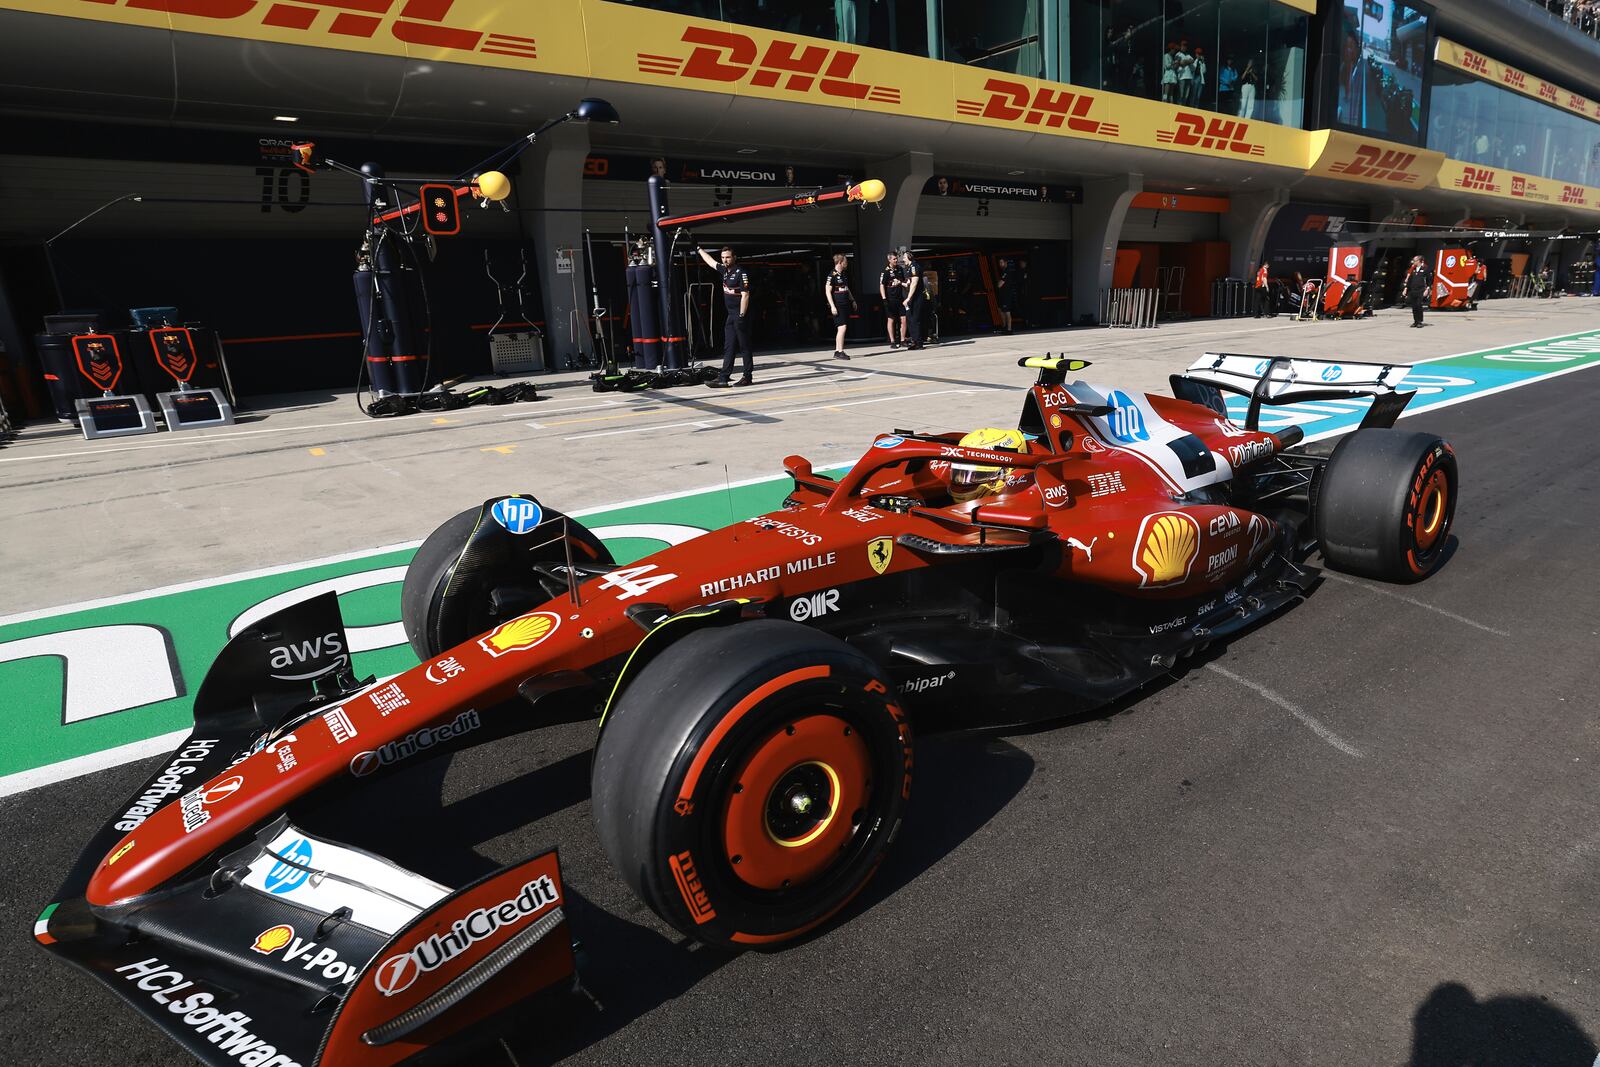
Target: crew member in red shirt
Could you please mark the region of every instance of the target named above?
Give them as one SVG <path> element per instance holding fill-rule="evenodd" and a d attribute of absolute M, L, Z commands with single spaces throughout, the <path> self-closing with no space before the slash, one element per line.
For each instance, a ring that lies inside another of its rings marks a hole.
<path fill-rule="evenodd" d="M 1259 318 L 1269 314 L 1275 314 L 1274 310 L 1270 308 L 1270 290 L 1268 278 L 1268 264 L 1262 261 L 1256 274 L 1254 284 L 1254 291 L 1256 306 L 1254 317 Z"/>

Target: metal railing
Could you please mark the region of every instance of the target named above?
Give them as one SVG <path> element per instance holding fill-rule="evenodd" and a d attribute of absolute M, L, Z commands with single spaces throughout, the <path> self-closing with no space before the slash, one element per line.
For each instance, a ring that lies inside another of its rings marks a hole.
<path fill-rule="evenodd" d="M 1250 288 L 1246 280 L 1241 278 L 1223 277 L 1214 280 L 1212 287 L 1211 314 L 1213 318 L 1242 317 L 1251 314 Z"/>
<path fill-rule="evenodd" d="M 1160 299 L 1160 290 L 1153 288 L 1115 288 L 1100 290 L 1100 323 L 1111 327 L 1156 328 Z"/>

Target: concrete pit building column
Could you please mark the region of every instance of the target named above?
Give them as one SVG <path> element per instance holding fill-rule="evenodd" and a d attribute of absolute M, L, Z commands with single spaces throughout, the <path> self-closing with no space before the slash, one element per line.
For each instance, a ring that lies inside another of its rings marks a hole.
<path fill-rule="evenodd" d="M 1134 199 L 1143 189 L 1142 173 L 1092 180 L 1084 183 L 1084 200 L 1073 211 L 1072 316 L 1075 323 L 1097 321 L 1099 310 L 1099 292 L 1112 286 L 1117 248 L 1126 215 Z"/>
<path fill-rule="evenodd" d="M 574 122 L 560 125 L 543 135 L 523 157 L 522 177 L 517 185 L 518 210 L 523 213 L 523 234 L 530 234 L 537 262 L 545 324 L 546 354 L 551 369 L 565 369 L 576 365 L 579 356 L 593 353 L 587 302 L 588 289 L 583 251 L 582 205 L 584 164 L 591 146 L 587 124 Z"/>
<path fill-rule="evenodd" d="M 911 244 L 914 237 L 917 210 L 923 188 L 933 172 L 933 156 L 924 152 L 910 152 L 869 165 L 862 177 L 880 179 L 885 183 L 886 195 L 879 205 L 861 208 L 858 233 L 858 246 L 861 258 L 856 270 L 859 285 L 866 291 L 876 292 L 877 279 L 889 252 Z"/>
<path fill-rule="evenodd" d="M 1229 210 L 1221 220 L 1221 235 L 1230 245 L 1230 276 L 1252 281 L 1257 267 L 1264 258 L 1268 234 L 1278 212 L 1290 199 L 1286 188 L 1272 188 L 1231 197 Z"/>

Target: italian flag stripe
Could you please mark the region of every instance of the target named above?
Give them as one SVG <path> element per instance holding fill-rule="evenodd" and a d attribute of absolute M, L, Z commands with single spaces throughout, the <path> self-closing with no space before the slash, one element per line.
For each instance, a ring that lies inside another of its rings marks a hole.
<path fill-rule="evenodd" d="M 48 933 L 49 919 L 58 906 L 58 903 L 52 903 L 43 910 L 36 921 L 34 929 L 34 935 L 39 942 L 47 945 L 55 943 L 56 939 Z"/>

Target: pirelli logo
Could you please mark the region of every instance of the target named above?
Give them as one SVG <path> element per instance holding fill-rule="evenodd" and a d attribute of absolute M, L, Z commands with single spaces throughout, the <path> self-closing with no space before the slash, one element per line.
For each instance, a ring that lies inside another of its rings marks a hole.
<path fill-rule="evenodd" d="M 468 28 L 448 25 L 453 0 L 312 0 L 308 2 L 268 2 L 264 0 L 125 0 L 122 6 L 136 10 L 150 10 L 223 22 L 245 20 L 261 26 L 298 31 L 324 36 L 370 39 L 381 34 L 406 43 L 472 53 L 501 55 L 530 60 L 539 58 L 535 38 L 491 32 L 488 28 Z M 92 3 L 116 4 L 118 0 L 84 0 Z"/>
<path fill-rule="evenodd" d="M 669 855 L 668 864 L 683 900 L 696 924 L 702 924 L 716 917 L 716 913 L 697 874 L 690 852 L 686 850 L 680 853 Z"/>
<path fill-rule="evenodd" d="M 1465 165 L 1461 176 L 1454 181 L 1454 186 L 1462 189 L 1493 191 L 1495 187 L 1495 172 L 1491 169 L 1479 168 Z"/>
<path fill-rule="evenodd" d="M 679 42 L 693 46 L 687 57 L 641 52 L 636 54 L 637 69 L 644 74 L 724 84 L 739 83 L 803 94 L 817 94 L 840 99 L 892 104 L 901 104 L 902 94 L 900 88 L 864 83 L 854 80 L 854 72 L 861 55 L 856 52 L 776 38 L 763 50 L 753 38 L 732 31 L 693 26 L 685 28 Z"/>
<path fill-rule="evenodd" d="M 1264 146 L 1247 140 L 1249 123 L 1222 117 L 1206 117 L 1199 114 L 1180 112 L 1175 117 L 1176 129 L 1157 129 L 1156 138 L 1161 143 L 1250 156 L 1261 156 L 1265 154 Z"/>
<path fill-rule="evenodd" d="M 1328 168 L 1331 173 L 1343 174 L 1349 177 L 1401 184 L 1415 184 L 1419 176 L 1410 169 L 1416 161 L 1416 154 L 1397 150 L 1388 150 L 1369 145 L 1357 146 L 1354 160 L 1336 162 Z"/>
<path fill-rule="evenodd" d="M 1089 115 L 1098 99 L 1092 94 L 1044 87 L 1033 89 L 1023 83 L 992 77 L 986 81 L 984 89 L 989 95 L 983 100 L 956 99 L 955 110 L 960 115 L 1053 129 L 1065 128 L 1074 132 L 1113 138 L 1120 137 L 1120 124 L 1101 121 Z"/>

